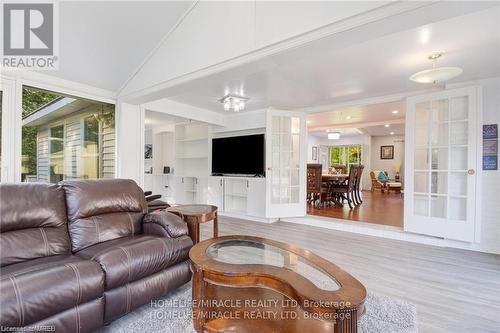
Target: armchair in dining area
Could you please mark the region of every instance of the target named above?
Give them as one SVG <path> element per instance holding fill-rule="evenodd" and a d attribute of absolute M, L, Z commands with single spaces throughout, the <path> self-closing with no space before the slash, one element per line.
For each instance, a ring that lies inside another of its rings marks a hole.
<path fill-rule="evenodd" d="M 398 181 L 393 180 L 389 178 L 387 171 L 371 171 L 370 176 L 372 184 L 371 191 L 373 192 L 376 190 L 380 189 L 382 193 L 386 192 L 389 193 L 392 189 L 397 193 L 401 193 L 402 187 L 402 183 Z M 385 176 L 384 179 L 381 179 L 380 176 Z"/>
<path fill-rule="evenodd" d="M 370 171 L 371 185 L 371 192 L 373 192 L 376 190 L 381 190 L 382 194 L 384 192 L 386 188 L 386 184 L 378 180 L 378 179 L 376 176 L 374 171 Z"/>

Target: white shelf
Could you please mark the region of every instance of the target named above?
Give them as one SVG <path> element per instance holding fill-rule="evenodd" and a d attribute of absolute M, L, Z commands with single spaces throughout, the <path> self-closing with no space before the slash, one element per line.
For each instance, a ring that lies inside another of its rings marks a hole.
<path fill-rule="evenodd" d="M 198 138 L 193 138 L 177 139 L 174 141 L 178 142 L 186 142 L 203 141 L 208 140 L 208 137 L 200 137 Z"/>
<path fill-rule="evenodd" d="M 178 156 L 175 158 L 180 159 L 206 159 L 209 157 L 207 156 Z"/>

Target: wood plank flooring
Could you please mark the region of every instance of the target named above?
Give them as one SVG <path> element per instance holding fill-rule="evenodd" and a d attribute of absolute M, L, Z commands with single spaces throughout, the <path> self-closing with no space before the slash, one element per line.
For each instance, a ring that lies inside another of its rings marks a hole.
<path fill-rule="evenodd" d="M 312 205 L 308 205 L 307 210 L 307 214 L 312 215 L 358 221 L 370 223 L 381 224 L 399 227 L 403 227 L 403 218 L 404 210 L 403 199 L 400 193 L 396 193 L 392 191 L 389 193 L 383 193 L 380 191 L 370 192 L 372 191 L 363 191 L 362 196 L 363 204 L 350 209 L 346 202 L 342 207 L 337 206 L 315 207 Z"/>
<path fill-rule="evenodd" d="M 314 252 L 335 263 L 353 275 L 365 285 L 368 291 L 406 300 L 417 306 L 419 329 L 419 333 L 458 332 L 471 333 L 500 332 L 500 256 L 463 250 L 431 246 L 368 236 L 285 222 L 277 222 L 268 224 L 230 218 L 220 216 L 219 222 L 219 235 L 239 234 L 259 236 L 299 245 Z M 212 236 L 212 223 L 206 223 L 202 225 L 202 240 Z"/>

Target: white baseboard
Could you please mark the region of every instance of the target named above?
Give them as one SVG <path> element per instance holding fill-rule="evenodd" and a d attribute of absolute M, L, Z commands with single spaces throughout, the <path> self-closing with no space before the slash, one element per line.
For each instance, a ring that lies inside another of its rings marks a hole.
<path fill-rule="evenodd" d="M 493 248 L 484 248 L 478 243 L 470 243 L 446 239 L 430 236 L 406 232 L 401 228 L 390 226 L 354 221 L 332 218 L 307 215 L 306 217 L 288 218 L 281 219 L 284 222 L 295 223 L 336 230 L 372 236 L 392 239 L 442 247 L 446 247 L 469 250 L 488 253 L 500 254 L 500 250 Z"/>
<path fill-rule="evenodd" d="M 223 216 L 230 217 L 244 220 L 248 220 L 257 222 L 266 223 L 272 223 L 278 220 L 279 219 L 271 218 L 266 218 L 251 216 L 236 213 L 221 211 L 217 213 L 221 216 Z"/>

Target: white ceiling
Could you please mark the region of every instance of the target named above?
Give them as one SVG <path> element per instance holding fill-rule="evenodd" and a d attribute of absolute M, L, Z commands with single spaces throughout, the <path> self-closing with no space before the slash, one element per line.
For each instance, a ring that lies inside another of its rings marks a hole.
<path fill-rule="evenodd" d="M 385 125 L 373 126 L 365 127 L 360 130 L 363 132 L 371 136 L 385 136 L 390 135 L 403 136 L 405 133 L 405 125 L 404 123 L 401 123 L 397 124 L 390 124 L 389 128 L 384 126 Z"/>
<path fill-rule="evenodd" d="M 51 75 L 105 89 L 117 92 L 129 78 L 139 67 L 148 55 L 188 9 L 193 1 L 122 1 L 118 7 L 114 1 L 107 2 L 61 1 L 59 5 L 60 16 L 59 43 L 60 47 L 59 70 L 50 72 Z"/>
<path fill-rule="evenodd" d="M 251 98 L 246 110 L 254 110 L 272 106 L 279 108 L 293 109 L 338 103 L 359 99 L 431 88 L 434 86 L 420 84 L 409 81 L 409 76 L 418 71 L 429 68 L 431 64 L 426 58 L 431 52 L 442 51 L 446 53 L 438 64 L 444 66 L 460 66 L 464 69 L 463 75 L 449 82 L 461 82 L 500 75 L 500 7 L 496 6 L 489 9 L 392 34 L 365 42 L 339 48 L 334 36 L 325 38 L 303 47 L 284 52 L 257 62 L 245 65 L 178 86 L 167 92 L 168 98 L 183 103 L 223 113 L 222 105 L 216 101 L 228 92 L 242 94 Z"/>
<path fill-rule="evenodd" d="M 308 133 L 321 138 L 327 137 L 327 131 L 341 132 L 342 137 L 349 137 L 366 134 L 372 136 L 384 136 L 393 134 L 391 135 L 404 135 L 405 105 L 403 101 L 392 102 L 350 107 L 333 111 L 314 113 L 307 116 Z M 399 111 L 394 114 L 393 111 Z"/>
<path fill-rule="evenodd" d="M 403 101 L 392 102 L 349 107 L 333 111 L 314 113 L 307 116 L 308 132 L 323 131 L 332 127 L 341 128 L 363 128 L 369 126 L 383 125 L 387 123 L 403 122 L 405 115 L 405 105 Z M 398 111 L 398 114 L 393 114 L 392 111 Z"/>

